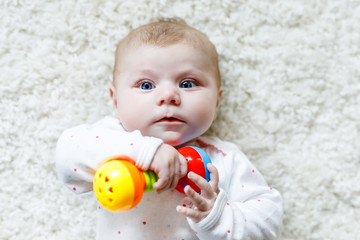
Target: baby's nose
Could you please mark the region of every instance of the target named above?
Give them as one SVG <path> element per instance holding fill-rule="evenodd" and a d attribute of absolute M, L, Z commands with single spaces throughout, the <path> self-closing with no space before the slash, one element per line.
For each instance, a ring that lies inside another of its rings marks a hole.
<path fill-rule="evenodd" d="M 179 94 L 179 89 L 175 87 L 165 87 L 159 91 L 157 103 L 159 104 L 157 105 L 169 104 L 174 105 L 178 105 L 181 103 L 180 92 Z"/>

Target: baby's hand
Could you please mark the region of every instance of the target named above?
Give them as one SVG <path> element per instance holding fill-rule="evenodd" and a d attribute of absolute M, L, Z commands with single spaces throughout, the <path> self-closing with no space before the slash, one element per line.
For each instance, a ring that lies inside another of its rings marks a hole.
<path fill-rule="evenodd" d="M 179 179 L 186 175 L 187 171 L 187 162 L 185 158 L 173 147 L 167 144 L 162 144 L 158 149 L 151 164 L 149 168 L 156 172 L 159 178 L 157 182 L 153 184 L 153 188 L 160 192 L 164 191 L 168 189 L 173 189 L 177 184 Z"/>
<path fill-rule="evenodd" d="M 181 206 L 177 206 L 177 212 L 185 216 L 191 218 L 195 223 L 199 222 L 203 219 L 208 216 L 212 209 L 214 205 L 217 198 L 219 192 L 218 187 L 218 172 L 215 166 L 208 164 L 208 169 L 210 173 L 210 183 L 200 176 L 192 172 L 188 174 L 189 179 L 195 183 L 201 190 L 201 193 L 199 194 L 192 189 L 189 185 L 185 187 L 184 191 L 187 196 L 183 199 L 183 203 L 189 207 Z"/>

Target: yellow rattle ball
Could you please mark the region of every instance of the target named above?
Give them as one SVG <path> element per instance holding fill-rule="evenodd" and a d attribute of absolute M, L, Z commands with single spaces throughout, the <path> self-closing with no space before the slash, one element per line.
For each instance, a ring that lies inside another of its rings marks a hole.
<path fill-rule="evenodd" d="M 144 174 L 131 163 L 129 161 L 120 159 L 110 159 L 110 160 L 101 165 L 95 174 L 93 185 L 94 192 L 99 203 L 105 208 L 111 211 L 120 211 L 120 212 L 129 210 L 138 204 L 142 197 L 146 184 Z"/>

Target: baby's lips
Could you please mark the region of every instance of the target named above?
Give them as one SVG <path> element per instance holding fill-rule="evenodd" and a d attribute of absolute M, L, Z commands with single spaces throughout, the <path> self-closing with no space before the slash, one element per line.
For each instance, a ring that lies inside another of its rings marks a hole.
<path fill-rule="evenodd" d="M 155 122 L 184 122 L 183 120 L 173 117 L 164 117 L 162 118 Z"/>

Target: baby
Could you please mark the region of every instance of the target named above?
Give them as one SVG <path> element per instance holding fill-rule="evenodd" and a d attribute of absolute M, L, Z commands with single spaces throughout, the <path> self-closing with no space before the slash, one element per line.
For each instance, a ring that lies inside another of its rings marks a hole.
<path fill-rule="evenodd" d="M 126 155 L 135 160 L 137 167 L 143 170 L 152 169 L 158 174 L 159 180 L 152 186 L 158 191 L 145 193 L 139 205 L 130 211 L 118 213 L 110 212 L 99 205 L 97 239 L 275 239 L 279 236 L 282 223 L 282 200 L 279 192 L 268 186 L 263 177 L 235 145 L 217 138 L 202 136 L 210 127 L 216 116 L 223 90 L 221 86 L 217 52 L 215 47 L 203 33 L 181 22 L 167 21 L 159 21 L 142 26 L 132 31 L 119 44 L 116 51 L 113 83 L 109 91 L 114 104 L 116 117 L 106 117 L 92 125 L 82 125 L 66 130 L 59 138 L 56 154 L 56 164 L 59 177 L 72 192 L 81 193 L 91 191 L 95 171 L 104 160 L 113 156 Z M 175 150 L 181 146 L 199 146 L 206 151 L 212 161 L 208 166 L 210 177 L 210 182 L 191 172 L 187 176 L 202 190 L 199 194 L 189 186 L 185 186 L 185 195 L 173 190 L 180 178 L 187 174 L 186 160 Z"/>

